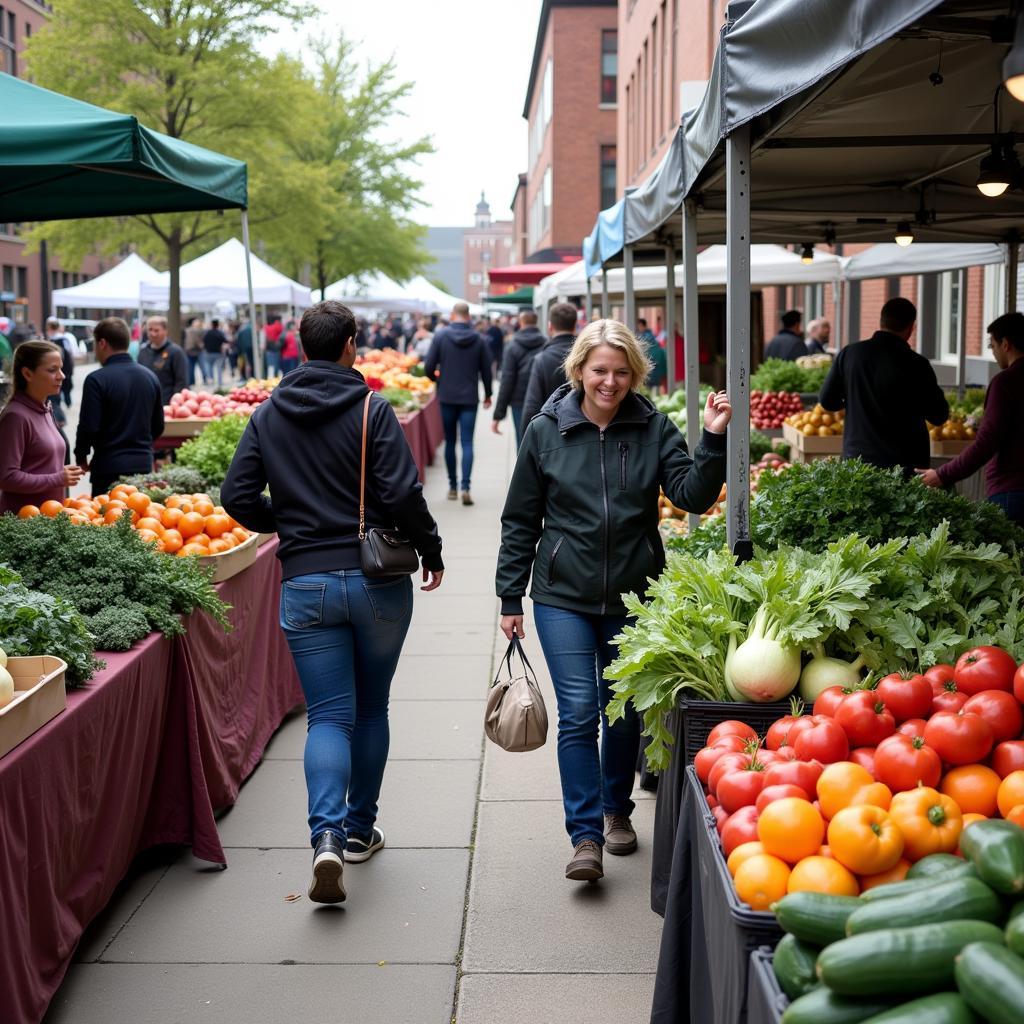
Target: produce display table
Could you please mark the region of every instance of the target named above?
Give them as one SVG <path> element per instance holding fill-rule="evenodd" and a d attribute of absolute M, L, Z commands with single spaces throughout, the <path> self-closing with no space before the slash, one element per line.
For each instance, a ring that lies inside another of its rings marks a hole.
<path fill-rule="evenodd" d="M 437 449 L 443 440 L 444 436 L 438 400 L 435 394 L 421 409 L 407 415 L 399 416 L 399 420 L 417 466 L 421 483 L 425 480 L 426 468 L 433 464 Z"/>
<path fill-rule="evenodd" d="M 205 613 L 189 616 L 187 635 L 172 640 L 153 633 L 130 652 L 104 655 L 108 666 L 83 689 L 68 692 L 68 709 L 0 760 L 0 944 L 0 987 L 4 1024 L 37 1024 L 62 980 L 82 932 L 109 899 L 138 852 L 161 843 L 189 844 L 197 858 L 225 863 L 213 812 L 234 802 L 242 782 L 259 762 L 266 744 L 289 710 L 301 702 L 301 691 L 278 619 L 279 566 L 276 540 L 261 547 L 255 565 L 217 588 L 231 608 L 232 634 L 226 635 Z"/>

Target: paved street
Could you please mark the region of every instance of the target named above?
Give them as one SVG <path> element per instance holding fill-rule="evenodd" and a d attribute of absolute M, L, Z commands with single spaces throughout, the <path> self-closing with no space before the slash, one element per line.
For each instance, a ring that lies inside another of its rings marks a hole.
<path fill-rule="evenodd" d="M 647 1020 L 661 921 L 647 908 L 654 801 L 648 793 L 638 793 L 637 825 L 642 849 L 630 858 L 606 858 L 606 879 L 596 887 L 569 883 L 562 876 L 571 849 L 563 827 L 554 746 L 554 701 L 530 620 L 527 643 L 552 713 L 552 734 L 546 747 L 529 754 L 508 754 L 483 741 L 483 704 L 496 657 L 504 651 L 492 586 L 501 508 L 514 452 L 509 436 L 493 437 L 485 414 L 478 419 L 473 509 L 444 501 L 447 484 L 440 459 L 428 476 L 427 496 L 445 539 L 446 579 L 438 593 L 418 594 L 413 622 L 393 688 L 391 757 L 382 794 L 380 823 L 388 835 L 388 848 L 365 864 L 347 866 L 348 901 L 341 908 L 312 906 L 305 896 L 310 863 L 301 757 L 306 723 L 300 714 L 285 722 L 232 809 L 219 822 L 229 867 L 218 871 L 179 851 L 160 851 L 144 857 L 108 908 L 87 932 L 65 982 L 55 997 L 45 1024 L 212 1022 L 216 1024 L 270 1024 L 323 1020 L 343 1024 L 534 1024 Z"/>

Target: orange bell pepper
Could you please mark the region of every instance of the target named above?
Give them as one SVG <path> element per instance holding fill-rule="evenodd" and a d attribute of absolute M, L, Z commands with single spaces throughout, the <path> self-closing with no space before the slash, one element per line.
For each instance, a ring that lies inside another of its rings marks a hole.
<path fill-rule="evenodd" d="M 862 766 L 852 762 L 837 762 L 826 766 L 817 783 L 817 796 L 822 813 L 829 821 L 842 809 L 850 806 L 869 805 L 888 810 L 892 797 L 891 790 L 882 783 L 876 782 L 871 774 Z"/>
<path fill-rule="evenodd" d="M 921 787 L 894 795 L 891 803 L 890 816 L 903 834 L 905 843 L 904 854 L 910 861 L 915 862 L 927 855 L 939 852 L 954 853 L 957 849 L 963 825 L 962 813 L 954 800 L 929 787 Z"/>
<path fill-rule="evenodd" d="M 890 870 L 898 863 L 902 855 L 905 841 L 901 830 L 884 809 L 869 805 L 859 805 L 841 809 L 830 822 L 827 834 L 829 847 L 835 859 L 855 873 L 861 875 L 871 875 Z"/>

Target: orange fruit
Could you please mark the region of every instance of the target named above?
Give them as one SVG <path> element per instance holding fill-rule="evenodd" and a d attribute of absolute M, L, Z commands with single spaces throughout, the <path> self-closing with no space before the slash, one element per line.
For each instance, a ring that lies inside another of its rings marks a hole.
<path fill-rule="evenodd" d="M 729 856 L 727 862 L 727 867 L 731 876 L 735 876 L 736 872 L 741 864 L 751 857 L 765 853 L 762 843 L 755 841 L 741 844 L 735 848 Z"/>
<path fill-rule="evenodd" d="M 764 844 L 766 852 L 791 864 L 816 854 L 825 837 L 825 824 L 821 815 L 808 800 L 792 797 L 777 800 L 768 805 L 757 821 L 757 838 Z"/>
<path fill-rule="evenodd" d="M 152 543 L 159 540 L 159 535 L 150 529 L 139 529 L 137 532 L 139 539 L 146 543 Z"/>
<path fill-rule="evenodd" d="M 1006 818 L 1017 805 L 1024 804 L 1024 770 L 1013 771 L 1003 779 L 998 788 L 997 803 L 1000 815 Z"/>
<path fill-rule="evenodd" d="M 183 513 L 187 514 L 194 511 L 193 502 L 189 499 L 183 499 L 179 506 Z"/>
<path fill-rule="evenodd" d="M 125 491 L 127 495 L 135 494 L 139 489 L 134 485 L 130 484 L 121 484 L 116 486 L 122 490 Z"/>
<path fill-rule="evenodd" d="M 1006 820 L 1024 828 L 1024 804 L 1018 804 L 1011 809 L 1009 813 L 1005 815 Z"/>
<path fill-rule="evenodd" d="M 173 554 L 180 550 L 184 543 L 184 541 L 179 531 L 170 528 L 165 530 L 162 538 L 164 549 L 167 553 Z"/>
<path fill-rule="evenodd" d="M 238 541 L 241 543 L 248 539 L 251 533 L 243 527 L 237 525 L 231 531 Z"/>
<path fill-rule="evenodd" d="M 177 495 L 170 495 L 165 500 L 164 505 L 169 509 L 179 509 L 183 499 Z"/>
<path fill-rule="evenodd" d="M 229 548 L 233 548 L 238 546 L 239 542 L 233 534 L 229 532 L 222 535 L 219 539 L 228 545 Z"/>
<path fill-rule="evenodd" d="M 188 539 L 204 531 L 205 524 L 204 517 L 195 512 L 189 511 L 182 516 L 177 525 L 177 528 L 184 538 Z"/>
<path fill-rule="evenodd" d="M 70 522 L 74 525 L 87 525 L 91 522 L 87 517 L 77 512 L 71 512 L 68 517 Z"/>
<path fill-rule="evenodd" d="M 22 506 L 18 513 L 18 518 L 25 519 L 34 517 L 40 515 L 40 510 L 36 505 L 28 505 Z"/>
<path fill-rule="evenodd" d="M 213 510 L 214 514 L 226 515 L 226 511 L 222 505 L 216 505 Z"/>
<path fill-rule="evenodd" d="M 834 859 L 830 846 L 826 844 L 820 847 L 816 855 L 827 858 Z"/>
<path fill-rule="evenodd" d="M 181 510 L 175 507 L 167 507 L 160 515 L 160 520 L 163 526 L 168 529 L 176 528 L 184 514 Z"/>
<path fill-rule="evenodd" d="M 52 499 L 43 502 L 39 509 L 40 513 L 45 516 L 50 518 L 54 518 L 64 510 L 62 502 Z"/>
<path fill-rule="evenodd" d="M 144 492 L 132 492 L 126 500 L 126 505 L 141 516 L 145 515 L 151 503 L 149 498 Z"/>
<path fill-rule="evenodd" d="M 189 542 L 199 544 L 205 549 L 209 549 L 211 539 L 206 533 L 199 533 L 190 538 Z"/>
<path fill-rule="evenodd" d="M 967 812 L 962 815 L 963 828 L 978 821 L 988 820 L 988 816 L 974 812 Z"/>
<path fill-rule="evenodd" d="M 156 502 L 150 502 L 149 509 L 149 514 L 155 517 L 159 517 L 166 508 L 163 504 Z"/>
<path fill-rule="evenodd" d="M 211 555 L 218 554 L 228 551 L 230 549 L 230 545 L 223 539 L 218 538 L 211 540 L 209 547 L 209 551 Z"/>
<path fill-rule="evenodd" d="M 110 500 L 110 496 L 108 493 L 104 493 L 93 498 L 93 502 L 98 505 L 106 502 Z"/>
<path fill-rule="evenodd" d="M 204 556 L 208 553 L 201 544 L 189 543 L 181 547 L 177 554 L 179 556 Z"/>
<path fill-rule="evenodd" d="M 130 492 L 126 490 L 123 486 L 117 486 L 111 490 L 109 496 L 111 500 L 117 500 L 126 502 Z"/>
<path fill-rule="evenodd" d="M 845 867 L 835 859 L 817 856 L 810 856 L 802 859 L 793 867 L 787 885 L 787 892 L 809 891 L 837 895 L 859 896 L 859 887 L 856 877 Z"/>
<path fill-rule="evenodd" d="M 734 881 L 735 889 L 739 898 L 753 909 L 759 911 L 768 910 L 772 904 L 786 895 L 790 872 L 788 865 L 780 859 L 767 854 L 758 854 L 747 859 L 738 867 Z"/>
<path fill-rule="evenodd" d="M 79 499 L 69 496 L 63 500 L 62 504 L 64 508 L 73 508 L 77 507 L 77 502 Z"/>
<path fill-rule="evenodd" d="M 207 497 L 199 497 L 193 504 L 193 510 L 205 517 L 213 514 L 214 510 L 214 506 L 211 500 Z"/>
<path fill-rule="evenodd" d="M 908 860 L 901 858 L 893 867 L 886 871 L 870 875 L 861 876 L 859 880 L 862 892 L 876 886 L 904 880 L 911 865 Z"/>
<path fill-rule="evenodd" d="M 165 529 L 160 520 L 149 516 L 144 516 L 137 521 L 135 525 L 138 531 L 148 530 L 154 533 L 158 536 L 162 535 Z"/>
<path fill-rule="evenodd" d="M 230 530 L 230 523 L 227 516 L 222 514 L 208 513 L 205 518 L 205 531 L 211 538 L 215 538 L 219 537 Z"/>
<path fill-rule="evenodd" d="M 103 520 L 104 524 L 111 525 L 118 523 L 126 510 L 121 507 L 108 507 L 103 516 Z"/>
<path fill-rule="evenodd" d="M 952 768 L 942 779 L 939 788 L 942 793 L 952 798 L 964 813 L 977 813 L 990 817 L 995 814 L 998 806 L 997 801 L 1001 781 L 999 775 L 991 768 L 976 763 Z"/>

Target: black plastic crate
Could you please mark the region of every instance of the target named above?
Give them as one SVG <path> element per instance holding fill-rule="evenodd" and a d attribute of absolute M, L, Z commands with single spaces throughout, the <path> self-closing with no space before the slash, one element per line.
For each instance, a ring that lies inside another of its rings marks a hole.
<path fill-rule="evenodd" d="M 751 953 L 750 959 L 746 1024 L 781 1024 L 782 1013 L 789 1004 L 789 1000 L 782 991 L 775 976 L 773 968 L 773 951 L 766 946 Z"/>
<path fill-rule="evenodd" d="M 774 914 L 767 911 L 754 911 L 737 896 L 719 840 L 714 817 L 708 810 L 702 787 L 693 767 L 687 767 L 687 783 L 700 798 L 691 802 L 701 820 L 691 823 L 696 836 L 696 852 L 709 964 L 712 968 L 714 981 L 713 995 L 715 1016 L 714 1024 L 745 1024 L 750 957 L 752 952 L 763 946 L 773 949 L 784 934 Z"/>
<path fill-rule="evenodd" d="M 705 746 L 708 735 L 714 727 L 724 721 L 737 720 L 749 725 L 762 737 L 769 726 L 778 719 L 790 713 L 790 700 L 768 703 L 740 702 L 722 702 L 693 699 L 684 696 L 679 699 L 678 705 L 683 717 L 683 752 L 686 764 L 690 765 L 701 748 Z"/>

